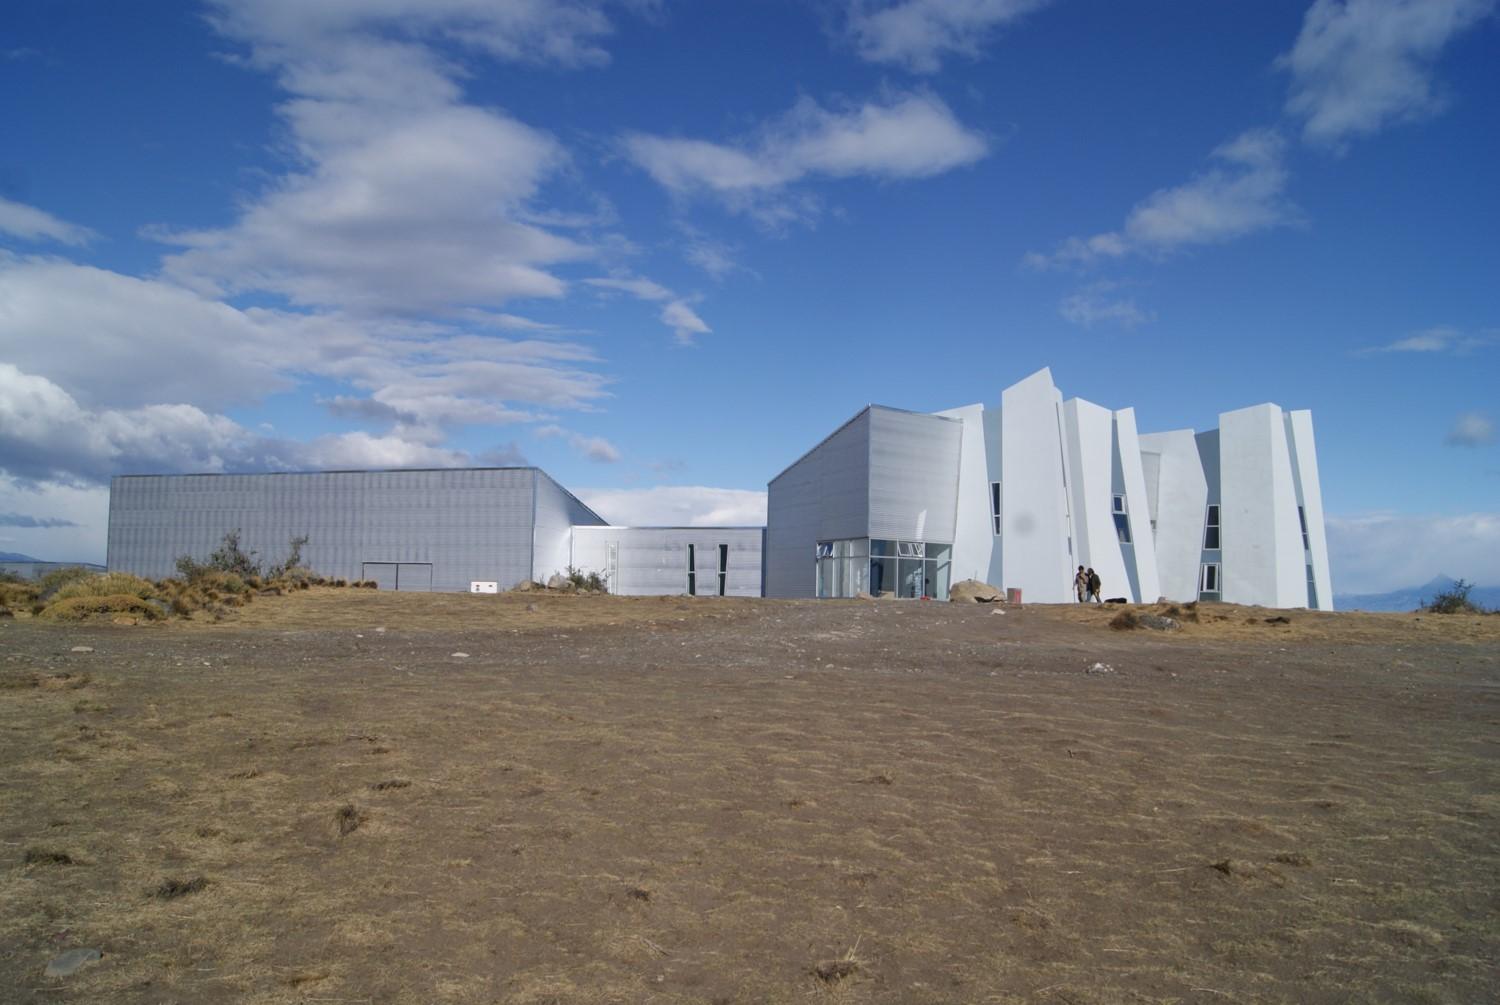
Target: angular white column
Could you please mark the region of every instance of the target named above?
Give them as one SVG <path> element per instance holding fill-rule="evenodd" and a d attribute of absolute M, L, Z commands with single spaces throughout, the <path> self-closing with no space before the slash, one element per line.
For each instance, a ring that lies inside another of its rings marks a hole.
<path fill-rule="evenodd" d="M 1174 601 L 1189 602 L 1197 599 L 1208 488 L 1194 432 L 1187 429 L 1140 435 L 1139 440 L 1142 452 L 1156 455 L 1156 487 L 1147 487 L 1148 498 L 1154 494 L 1156 525 L 1154 536 L 1160 595 Z"/>
<path fill-rule="evenodd" d="M 1073 599 L 1071 584 L 1075 562 L 1068 546 L 1070 531 L 1064 476 L 1064 459 L 1058 395 L 1049 370 L 1045 368 L 1002 391 L 1001 453 L 1003 458 L 1002 487 L 1002 575 L 1004 587 L 1021 587 L 1025 601 L 1060 603 Z"/>
<path fill-rule="evenodd" d="M 1126 506 L 1132 540 L 1132 546 L 1122 546 L 1122 552 L 1133 566 L 1136 586 L 1134 600 L 1141 603 L 1152 603 L 1162 595 L 1155 548 L 1155 535 L 1151 525 L 1149 500 L 1146 493 L 1140 446 L 1133 407 L 1114 411 L 1114 464 L 1118 466 L 1126 500 Z"/>
<path fill-rule="evenodd" d="M 1307 606 L 1306 576 L 1289 447 L 1282 410 L 1274 404 L 1264 404 L 1220 414 L 1220 471 L 1222 506 L 1223 599 L 1228 602 L 1286 608 Z"/>

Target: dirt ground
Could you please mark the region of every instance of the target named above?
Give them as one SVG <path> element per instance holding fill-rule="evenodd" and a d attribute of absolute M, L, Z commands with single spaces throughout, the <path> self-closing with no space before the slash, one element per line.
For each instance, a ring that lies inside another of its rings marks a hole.
<path fill-rule="evenodd" d="M 320 590 L 256 602 L 222 623 L 66 626 L 25 619 L 0 622 L 0 1000 L 7 1002 L 840 1002 L 991 1003 L 1495 1001 L 1500 986 L 1500 616 L 1324 615 L 1203 606 L 1178 633 L 1110 630 L 1114 610 L 892 602 L 802 602 L 390 594 Z M 63 979 L 43 975 L 49 960 L 73 947 L 99 948 L 104 958 Z"/>

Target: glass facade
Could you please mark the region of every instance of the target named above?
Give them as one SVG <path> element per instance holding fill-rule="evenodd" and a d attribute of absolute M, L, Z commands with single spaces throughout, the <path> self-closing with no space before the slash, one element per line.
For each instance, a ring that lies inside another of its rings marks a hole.
<path fill-rule="evenodd" d="M 851 598 L 862 591 L 874 595 L 889 594 L 910 599 L 925 597 L 947 601 L 951 576 L 951 545 L 930 542 L 877 539 L 846 539 L 818 543 L 817 548 L 817 596 L 821 598 Z"/>

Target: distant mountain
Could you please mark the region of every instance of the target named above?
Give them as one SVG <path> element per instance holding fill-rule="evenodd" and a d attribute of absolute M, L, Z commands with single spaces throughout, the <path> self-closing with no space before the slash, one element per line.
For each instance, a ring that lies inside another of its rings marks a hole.
<path fill-rule="evenodd" d="M 43 561 L 30 556 L 18 553 L 0 552 L 0 562 L 36 562 Z"/>
<path fill-rule="evenodd" d="M 1336 610 L 1358 610 L 1378 612 L 1396 612 L 1416 610 L 1437 595 L 1451 588 L 1457 582 L 1452 577 L 1440 575 L 1422 586 L 1406 588 L 1379 594 L 1334 594 L 1334 605 Z M 1500 608 L 1500 587 L 1476 587 L 1469 594 L 1470 601 L 1486 609 Z"/>

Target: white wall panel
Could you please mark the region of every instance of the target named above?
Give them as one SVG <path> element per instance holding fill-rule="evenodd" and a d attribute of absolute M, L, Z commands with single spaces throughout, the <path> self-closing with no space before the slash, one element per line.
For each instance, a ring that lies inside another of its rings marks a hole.
<path fill-rule="evenodd" d="M 815 552 L 817 541 L 867 536 L 869 524 L 870 473 L 870 408 L 864 409 L 768 483 L 765 596 L 773 597 L 813 597 L 816 591 Z"/>
<path fill-rule="evenodd" d="M 1162 594 L 1156 555 L 1154 535 L 1150 517 L 1152 506 L 1147 494 L 1143 462 L 1133 408 L 1127 408 L 1114 412 L 1114 465 L 1121 481 L 1115 488 L 1126 496 L 1126 506 L 1132 540 L 1132 544 L 1121 549 L 1133 578 L 1134 600 L 1143 603 L 1153 602 Z M 1159 479 L 1159 470 L 1152 473 Z"/>
<path fill-rule="evenodd" d="M 1004 461 L 1003 494 L 1003 586 L 1021 588 L 1026 601 L 1060 603 L 1072 599 L 1073 563 L 1066 543 L 1069 535 L 1068 504 L 1065 498 L 1063 449 L 1056 390 L 1049 370 L 1044 369 L 1002 391 L 1001 449 Z"/>
<path fill-rule="evenodd" d="M 919 540 L 946 543 L 953 542 L 963 423 L 953 418 L 877 407 L 870 408 L 869 517 L 867 536 L 880 539 Z"/>
<path fill-rule="evenodd" d="M 1318 610 L 1333 610 L 1333 590 L 1328 556 L 1325 524 L 1311 412 L 1306 410 L 1296 410 L 1285 413 L 1298 499 L 1303 507 L 1307 526 L 1309 549 L 1308 559 L 1313 568 Z"/>
<path fill-rule="evenodd" d="M 1069 484 L 1076 560 L 1073 564 L 1075 573 L 1078 563 L 1094 569 L 1101 581 L 1101 594 L 1105 597 L 1125 596 L 1134 601 L 1112 516 L 1113 458 L 1113 417 L 1109 409 L 1077 398 L 1063 402 L 1063 414 L 1069 463 Z"/>
<path fill-rule="evenodd" d="M 1142 451 L 1154 458 L 1157 471 L 1155 549 L 1159 581 L 1159 595 L 1175 601 L 1189 602 L 1198 599 L 1198 578 L 1203 539 L 1203 521 L 1208 498 L 1208 487 L 1193 430 L 1178 430 L 1138 436 Z"/>
<path fill-rule="evenodd" d="M 1228 602 L 1276 607 L 1306 607 L 1307 595 L 1301 535 L 1285 424 L 1279 406 L 1263 404 L 1220 414 L 1220 473 L 1223 508 L 1223 599 Z"/>
<path fill-rule="evenodd" d="M 952 582 L 971 579 L 987 582 L 996 538 L 992 521 L 991 482 L 986 447 L 985 408 L 976 404 L 936 413 L 963 422 L 957 488 L 956 519 L 953 539 Z"/>

